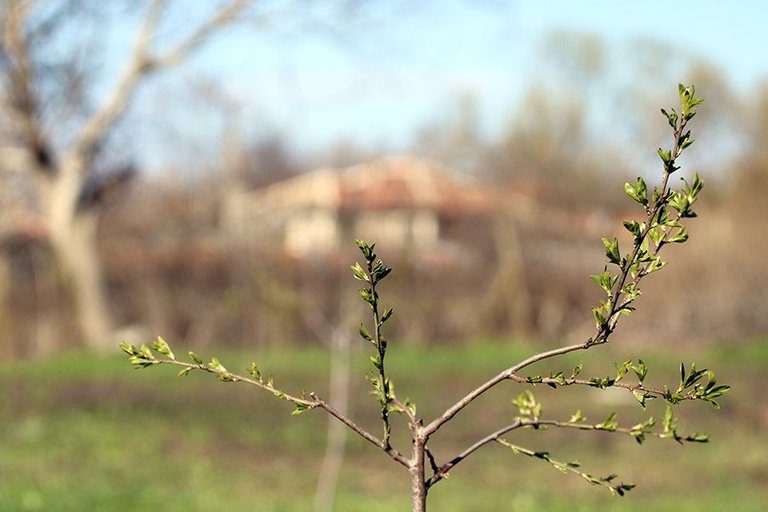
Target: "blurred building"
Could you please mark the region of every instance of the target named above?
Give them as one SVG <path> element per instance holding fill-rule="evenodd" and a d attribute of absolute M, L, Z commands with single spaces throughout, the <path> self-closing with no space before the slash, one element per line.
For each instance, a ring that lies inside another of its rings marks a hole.
<path fill-rule="evenodd" d="M 498 198 L 491 189 L 433 161 L 405 156 L 389 156 L 342 169 L 319 169 L 252 191 L 234 189 L 229 192 L 222 203 L 222 226 L 229 237 L 241 245 L 276 245 L 295 257 L 335 252 L 349 245 L 357 238 L 374 240 L 389 249 L 419 252 L 454 245 L 459 226 L 469 223 L 476 227 L 489 224 L 498 207 Z"/>

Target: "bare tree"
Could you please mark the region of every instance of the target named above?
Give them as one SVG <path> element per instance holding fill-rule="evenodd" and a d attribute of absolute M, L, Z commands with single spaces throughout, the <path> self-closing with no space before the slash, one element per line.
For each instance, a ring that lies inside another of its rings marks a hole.
<path fill-rule="evenodd" d="M 47 2 L 4 0 L 0 5 L 0 22 L 2 26 L 2 42 L 0 46 L 0 79 L 4 85 L 0 106 L 3 113 L 0 129 L 0 172 L 21 174 L 27 177 L 34 194 L 40 221 L 46 230 L 50 246 L 76 306 L 78 324 L 85 344 L 94 349 L 111 346 L 110 334 L 112 329 L 97 248 L 96 230 L 100 203 L 108 190 L 132 176 L 129 167 L 109 172 L 96 172 L 98 158 L 121 117 L 131 104 L 138 86 L 153 73 L 179 64 L 217 33 L 241 15 L 250 2 L 246 0 L 229 0 L 169 48 L 157 49 L 155 43 L 158 27 L 169 7 L 165 0 L 151 0 L 137 33 L 132 50 L 111 90 L 92 109 L 85 103 L 87 80 L 87 56 L 74 52 L 56 62 L 51 62 L 50 50 L 61 41 L 63 23 L 82 15 L 98 4 L 74 0 L 63 0 L 54 4 Z"/>

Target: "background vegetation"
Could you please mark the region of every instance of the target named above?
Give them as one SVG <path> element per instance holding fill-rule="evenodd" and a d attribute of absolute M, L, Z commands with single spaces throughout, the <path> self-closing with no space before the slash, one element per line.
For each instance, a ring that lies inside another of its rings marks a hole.
<path fill-rule="evenodd" d="M 325 417 L 318 413 L 290 416 L 291 405 L 237 385 L 213 382 L 206 374 L 176 380 L 174 369 L 162 368 L 137 375 L 120 356 L 98 357 L 80 352 L 43 361 L 1 366 L 0 383 L 5 394 L 0 409 L 3 484 L 0 488 L 0 507 L 4 510 L 177 510 L 206 511 L 227 508 L 250 510 L 299 511 L 310 509 L 325 441 Z M 585 468 L 609 468 L 639 485 L 627 498 L 618 499 L 538 462 L 499 450 L 485 450 L 452 471 L 449 483 L 432 491 L 431 506 L 440 511 L 557 510 L 720 510 L 761 511 L 765 504 L 768 409 L 763 403 L 768 357 L 765 340 L 756 340 L 734 348 L 682 349 L 671 346 L 646 348 L 636 352 L 613 345 L 590 355 L 590 366 L 611 373 L 614 361 L 636 354 L 646 360 L 658 379 L 674 381 L 678 370 L 675 362 L 694 353 L 697 360 L 716 361 L 720 379 L 734 385 L 720 412 L 693 404 L 678 409 L 684 427 L 705 425 L 713 438 L 710 444 L 691 446 L 650 439 L 641 447 L 630 438 L 549 431 L 524 441 L 582 461 Z M 496 340 L 449 347 L 402 347 L 388 357 L 389 369 L 401 389 L 415 390 L 413 397 L 426 415 L 435 414 L 499 367 L 499 360 L 517 360 L 540 345 L 510 340 Z M 381 454 L 363 441 L 350 438 L 335 510 L 401 510 L 409 507 L 408 479 L 394 463 L 381 464 Z M 224 365 L 238 370 L 238 363 L 258 359 L 292 389 L 311 388 L 326 394 L 328 354 L 324 349 L 304 347 L 300 348 L 219 354 Z M 440 456 L 464 447 L 501 419 L 518 414 L 509 401 L 516 385 L 501 386 L 450 424 L 434 448 Z M 628 420 L 640 412 L 633 398 L 609 391 L 584 393 L 569 388 L 555 393 L 542 386 L 536 391 L 552 415 L 590 396 L 597 401 L 583 412 L 603 415 L 609 407 Z M 354 380 L 351 413 L 373 428 L 380 420 L 366 393 L 367 382 Z M 353 355 L 353 364 L 360 368 L 368 364 L 362 349 Z M 663 404 L 650 404 L 653 415 L 663 415 Z M 571 356 L 563 365 L 575 364 L 579 359 Z"/>
<path fill-rule="evenodd" d="M 387 281 L 386 298 L 399 308 L 389 337 L 399 345 L 387 361 L 394 378 L 429 416 L 508 362 L 592 332 L 590 308 L 601 294 L 588 278 L 604 256 L 600 236 L 618 231 L 631 201 L 622 194 L 622 182 L 642 173 L 651 182 L 666 126 L 656 107 L 676 103 L 670 83 L 694 83 L 707 102 L 697 119 L 697 155 L 684 166 L 700 172 L 708 184 L 696 208 L 704 219 L 690 223 L 691 240 L 667 256 L 673 272 L 648 278 L 637 310 L 608 350 L 595 351 L 595 368 L 640 355 L 663 380 L 675 382 L 678 361 L 705 361 L 733 388 L 718 415 L 704 408 L 680 406 L 685 424 L 706 425 L 714 442 L 694 449 L 649 440 L 641 449 L 630 439 L 548 433 L 542 442 L 595 468 L 610 467 L 639 486 L 628 499 L 617 500 L 540 464 L 492 449 L 461 466 L 431 498 L 435 510 L 730 510 L 761 511 L 768 500 L 768 409 L 764 403 L 768 365 L 768 275 L 762 270 L 768 246 L 765 194 L 768 184 L 768 82 L 736 83 L 709 60 L 663 42 L 642 39 L 617 47 L 597 34 L 555 29 L 541 42 L 522 98 L 503 114 L 502 130 L 487 131 L 477 96 L 458 92 L 415 136 L 397 145 L 343 140 L 309 149 L 290 133 L 264 124 L 202 60 L 169 60 L 151 73 L 141 66 L 136 89 L 108 129 L 82 153 L 67 152 L 129 61 L 113 62 L 105 33 L 118 37 L 148 14 L 127 2 L 112 10 L 97 2 L 62 0 L 39 12 L 40 3 L 1 1 L 0 116 L 0 510 L 309 510 L 325 445 L 326 422 L 313 412 L 296 419 L 285 404 L 195 375 L 182 382 L 163 370 L 136 376 L 117 352 L 118 341 L 148 342 L 160 333 L 178 349 L 215 352 L 232 370 L 256 358 L 295 390 L 329 388 L 328 340 L 364 315 L 349 302 L 355 290 L 346 265 L 356 257 L 352 235 L 342 250 L 310 263 L 287 254 L 270 240 L 254 239 L 247 246 L 223 228 L 223 208 L 234 191 L 251 191 L 324 166 L 342 167 L 395 152 L 438 161 L 505 199 L 481 229 L 471 219 L 456 223 L 452 236 L 472 257 L 451 259 L 451 246 L 425 258 L 382 246 L 382 256 L 398 270 Z M 77 292 L 55 245 L 75 238 L 52 233 L 44 183 L 55 183 L 68 154 L 81 158 L 71 218 L 84 220 L 103 279 L 96 328 L 109 332 L 90 341 L 78 317 Z M 313 34 L 338 37 L 345 52 L 367 37 L 381 42 L 383 53 L 409 51 L 385 37 L 400 22 L 399 12 L 313 8 L 299 16 L 263 1 L 209 36 L 245 29 L 261 35 L 268 20 L 296 19 L 282 35 Z M 400 510 L 410 501 L 381 482 L 403 477 L 360 441 L 351 438 L 340 480 L 337 510 Z M 476 438 L 487 418 L 466 416 L 445 427 L 443 454 Z M 507 385 L 472 407 L 491 418 L 515 416 L 510 400 L 520 391 Z M 174 4 L 150 55 L 163 56 L 195 31 L 174 33 Z M 351 379 L 351 414 L 375 426 L 364 381 Z M 522 221 L 513 210 L 524 202 L 557 229 Z M 605 390 L 604 402 L 630 418 L 637 406 Z M 579 394 L 579 389 L 541 398 L 552 409 Z M 366 367 L 366 356 L 352 349 L 352 368 Z M 159 160 L 146 157 L 147 147 L 165 155 Z M 213 45 L 213 55 L 227 55 L 227 47 Z"/>

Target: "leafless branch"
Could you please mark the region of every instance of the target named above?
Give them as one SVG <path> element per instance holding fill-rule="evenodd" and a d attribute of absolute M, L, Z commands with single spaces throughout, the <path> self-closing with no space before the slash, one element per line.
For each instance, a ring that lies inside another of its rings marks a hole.
<path fill-rule="evenodd" d="M 313 394 L 309 395 L 314 398 L 316 406 L 325 410 L 334 417 L 343 423 L 360 436 L 384 451 L 394 460 L 404 466 L 410 468 L 411 464 L 409 460 L 398 452 L 397 450 L 390 445 L 385 444 L 384 442 L 357 425 L 354 421 L 341 414 L 328 404 Z"/>
<path fill-rule="evenodd" d="M 238 16 L 253 0 L 234 0 L 225 5 L 220 9 L 210 18 L 187 37 L 173 48 L 157 56 L 152 59 L 152 65 L 158 67 L 171 66 L 179 63 L 196 50 L 214 33 L 219 29 L 237 19 Z"/>
<path fill-rule="evenodd" d="M 466 449 L 438 468 L 433 462 L 433 476 L 426 481 L 426 487 L 429 488 L 436 483 L 446 477 L 451 469 L 465 459 L 470 455 L 487 444 L 498 440 L 498 438 L 508 432 L 521 427 L 524 423 L 519 420 L 494 432 L 488 435 L 474 443 Z"/>
<path fill-rule="evenodd" d="M 534 355 L 503 371 L 473 390 L 462 398 L 424 428 L 423 432 L 428 437 L 438 430 L 444 424 L 449 421 L 459 412 L 480 396 L 503 381 L 511 379 L 522 369 L 532 364 L 542 360 L 579 350 L 583 350 L 592 346 L 587 342 L 563 347 Z"/>
<path fill-rule="evenodd" d="M 112 92 L 97 110 L 86 122 L 75 145 L 76 154 L 87 156 L 100 144 L 113 124 L 124 111 L 140 80 L 153 70 L 178 64 L 198 48 L 219 29 L 233 20 L 239 12 L 243 10 L 250 0 L 234 0 L 224 5 L 177 46 L 163 55 L 156 57 L 152 54 L 151 46 L 156 30 L 166 6 L 166 0 L 156 0 L 151 3 L 143 24 L 139 30 L 133 51 L 121 76 Z"/>
<path fill-rule="evenodd" d="M 425 451 L 430 464 L 430 466 L 434 474 L 436 474 L 441 470 L 438 466 L 435 458 L 431 451 L 427 448 L 425 446 Z"/>
<path fill-rule="evenodd" d="M 34 85 L 35 79 L 28 47 L 24 34 L 24 26 L 27 19 L 30 2 L 14 2 L 5 6 L 2 45 L 2 52 L 6 65 L 6 71 L 9 82 L 7 92 L 10 111 L 15 117 L 11 121 L 17 127 L 18 133 L 28 153 L 27 163 L 34 163 L 37 169 L 46 172 L 51 172 L 53 168 L 52 152 L 40 125 L 40 106 Z"/>

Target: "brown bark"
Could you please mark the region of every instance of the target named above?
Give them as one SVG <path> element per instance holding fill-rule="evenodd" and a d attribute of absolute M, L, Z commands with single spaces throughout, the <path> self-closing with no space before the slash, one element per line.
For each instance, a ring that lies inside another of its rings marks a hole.
<path fill-rule="evenodd" d="M 421 432 L 424 427 L 418 426 L 414 426 L 413 441 L 413 451 L 410 463 L 409 472 L 411 480 L 412 512 L 425 512 L 427 509 L 427 490 L 425 478 L 425 456 L 426 442 L 427 438 Z"/>

